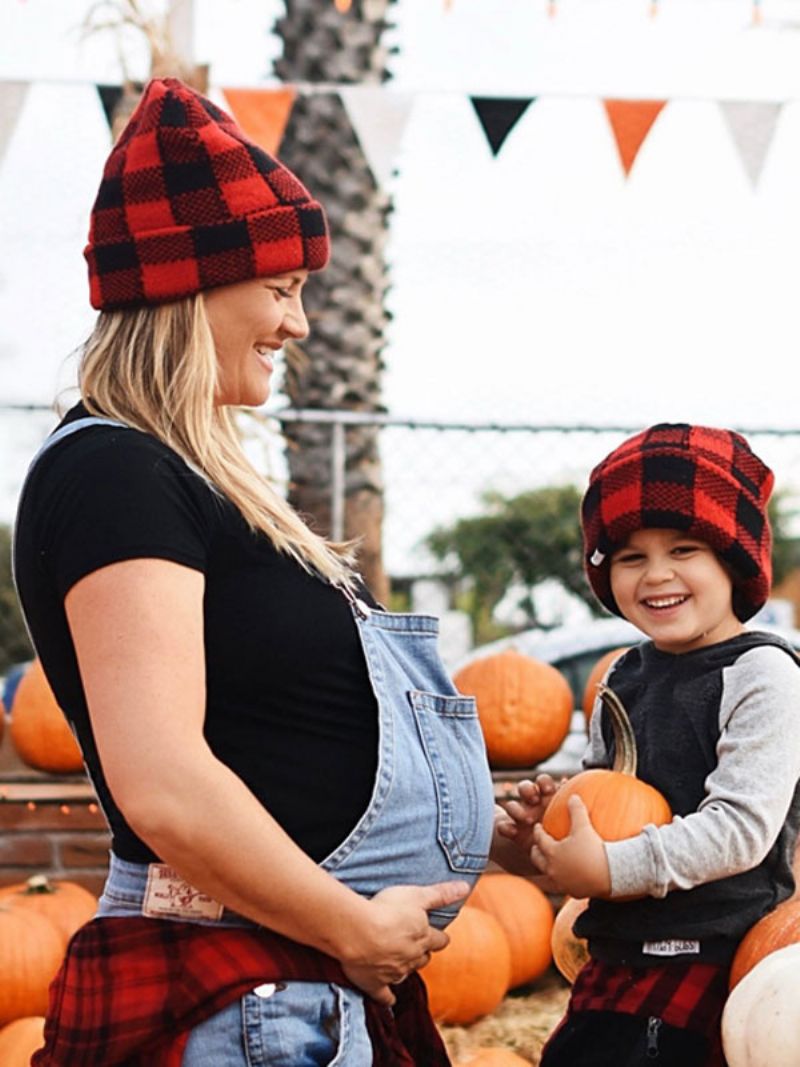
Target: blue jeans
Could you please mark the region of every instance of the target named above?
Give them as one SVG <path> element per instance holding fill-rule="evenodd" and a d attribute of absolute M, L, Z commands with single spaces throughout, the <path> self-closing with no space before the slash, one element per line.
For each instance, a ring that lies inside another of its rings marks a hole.
<path fill-rule="evenodd" d="M 192 1032 L 182 1060 L 182 1067 L 347 1067 L 371 1067 L 372 1053 L 364 1019 L 364 1007 L 361 997 L 354 991 L 330 984 L 293 982 L 260 987 L 196 1027 Z"/>

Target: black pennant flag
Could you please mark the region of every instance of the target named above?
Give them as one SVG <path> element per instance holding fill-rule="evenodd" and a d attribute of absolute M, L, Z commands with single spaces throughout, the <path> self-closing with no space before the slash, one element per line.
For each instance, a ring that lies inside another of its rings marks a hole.
<path fill-rule="evenodd" d="M 493 155 L 497 156 L 502 145 L 512 129 L 535 98 L 502 98 L 470 97 L 471 101 L 491 147 Z"/>
<path fill-rule="evenodd" d="M 109 127 L 111 128 L 114 111 L 123 93 L 123 89 L 121 85 L 98 85 L 96 86 Z"/>

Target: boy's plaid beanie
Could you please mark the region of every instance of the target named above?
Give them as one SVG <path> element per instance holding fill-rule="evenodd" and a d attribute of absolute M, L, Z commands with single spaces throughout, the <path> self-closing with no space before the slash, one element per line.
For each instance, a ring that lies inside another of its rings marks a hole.
<path fill-rule="evenodd" d="M 638 530 L 648 528 L 678 529 L 709 544 L 729 569 L 734 583 L 733 610 L 742 622 L 756 613 L 766 601 L 771 587 L 771 532 L 766 507 L 773 485 L 773 472 L 753 453 L 743 436 L 728 430 L 682 424 L 658 424 L 626 440 L 593 469 L 582 505 L 585 571 L 598 599 L 613 613 L 620 614 L 610 588 L 610 555 Z"/>
<path fill-rule="evenodd" d="M 84 253 L 88 263 L 92 306 L 100 310 L 136 307 L 173 301 L 212 287 L 304 268 L 312 271 L 324 267 L 331 251 L 323 207 L 285 166 L 249 140 L 227 113 L 175 78 L 152 79 L 108 158 L 91 217 L 89 241 Z"/>

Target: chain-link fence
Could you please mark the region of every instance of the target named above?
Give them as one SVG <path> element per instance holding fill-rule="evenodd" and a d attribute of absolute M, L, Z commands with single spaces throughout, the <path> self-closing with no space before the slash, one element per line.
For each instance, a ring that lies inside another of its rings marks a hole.
<path fill-rule="evenodd" d="M 582 491 L 592 466 L 638 426 L 542 426 L 519 424 L 420 421 L 344 411 L 303 411 L 284 409 L 268 414 L 259 411 L 241 419 L 249 456 L 284 491 L 288 477 L 281 426 L 285 422 L 313 422 L 330 429 L 330 484 L 333 537 L 343 536 L 344 499 L 350 475 L 347 465 L 347 434 L 350 427 L 368 425 L 379 426 L 385 500 L 383 535 L 384 566 L 395 586 L 407 588 L 412 581 L 452 572 L 452 562 L 435 557 L 427 541 L 435 530 L 487 512 L 486 494 L 496 494 L 506 499 L 541 488 L 573 486 Z M 0 447 L 7 458 L 3 465 L 4 521 L 9 521 L 28 459 L 57 419 L 54 414 L 43 406 L 0 406 Z M 800 537 L 800 526 L 794 512 L 800 513 L 800 430 L 780 430 L 767 427 L 740 427 L 757 453 L 774 469 L 787 533 Z M 559 621 L 557 609 L 548 621 Z"/>

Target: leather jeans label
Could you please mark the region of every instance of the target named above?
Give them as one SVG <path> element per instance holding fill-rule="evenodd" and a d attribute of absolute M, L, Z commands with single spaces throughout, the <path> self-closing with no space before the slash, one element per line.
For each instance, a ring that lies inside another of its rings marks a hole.
<path fill-rule="evenodd" d="M 200 919 L 217 920 L 222 916 L 223 906 L 212 898 L 193 887 L 167 865 L 154 863 L 149 865 L 147 884 L 142 905 L 142 914 L 147 917 L 192 920 Z"/>

